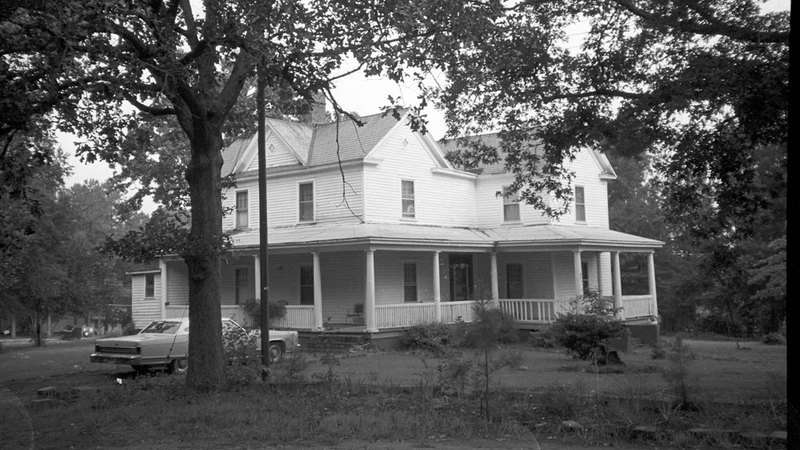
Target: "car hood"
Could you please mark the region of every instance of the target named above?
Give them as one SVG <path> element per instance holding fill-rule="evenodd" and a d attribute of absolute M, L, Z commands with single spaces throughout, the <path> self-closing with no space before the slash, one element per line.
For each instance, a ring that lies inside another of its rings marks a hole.
<path fill-rule="evenodd" d="M 141 333 L 141 334 L 112 338 L 97 339 L 96 345 L 111 347 L 129 347 L 144 343 L 170 341 L 176 338 L 178 335 L 172 334 Z"/>

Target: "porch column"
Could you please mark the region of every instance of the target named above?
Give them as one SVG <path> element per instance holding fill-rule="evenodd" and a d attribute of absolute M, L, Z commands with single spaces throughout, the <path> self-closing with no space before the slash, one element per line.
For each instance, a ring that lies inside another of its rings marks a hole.
<path fill-rule="evenodd" d="M 260 258 L 258 255 L 254 255 L 254 288 L 253 292 L 254 294 L 254 298 L 260 301 L 262 296 L 261 287 L 261 277 Z"/>
<path fill-rule="evenodd" d="M 650 252 L 648 255 L 648 270 L 649 292 L 651 297 L 652 307 L 652 313 L 654 316 L 658 316 L 657 300 L 656 291 L 656 284 L 654 264 L 654 252 Z"/>
<path fill-rule="evenodd" d="M 11 326 L 10 331 L 11 335 L 10 336 L 11 338 L 15 338 L 17 337 L 16 326 L 16 315 L 12 313 L 11 318 Z"/>
<path fill-rule="evenodd" d="M 52 336 L 52 315 L 49 311 L 47 314 L 46 324 L 47 322 L 46 337 L 48 337 L 48 338 Z"/>
<path fill-rule="evenodd" d="M 624 312 L 622 309 L 622 291 L 621 284 L 620 261 L 619 252 L 612 252 L 612 279 L 613 287 L 614 307 L 617 311 L 617 318 L 621 319 L 624 318 Z"/>
<path fill-rule="evenodd" d="M 582 297 L 584 294 L 583 290 L 581 258 L 581 252 L 582 251 L 578 250 L 573 251 L 574 271 L 574 281 L 575 285 L 576 297 Z"/>
<path fill-rule="evenodd" d="M 376 321 L 375 300 L 375 284 L 374 261 L 374 250 L 370 248 L 366 252 L 366 264 L 365 301 L 364 308 L 366 328 L 367 332 L 377 332 L 378 330 Z"/>
<path fill-rule="evenodd" d="M 319 253 L 317 252 L 312 252 L 313 262 L 313 288 L 314 292 L 313 296 L 314 300 L 313 310 L 314 314 L 314 326 L 316 330 L 322 330 L 323 328 L 322 290 L 321 287 L 321 275 Z"/>
<path fill-rule="evenodd" d="M 161 320 L 166 319 L 166 304 L 168 300 L 167 297 L 167 263 L 162 259 L 159 260 L 161 290 L 160 294 L 161 300 Z"/>
<path fill-rule="evenodd" d="M 497 252 L 491 252 L 490 265 L 491 291 L 491 295 L 492 303 L 495 307 L 499 307 L 499 290 L 498 273 L 497 256 Z"/>
<path fill-rule="evenodd" d="M 433 257 L 433 298 L 435 305 L 435 320 L 437 323 L 442 321 L 441 300 L 440 271 L 440 251 L 435 251 Z"/>

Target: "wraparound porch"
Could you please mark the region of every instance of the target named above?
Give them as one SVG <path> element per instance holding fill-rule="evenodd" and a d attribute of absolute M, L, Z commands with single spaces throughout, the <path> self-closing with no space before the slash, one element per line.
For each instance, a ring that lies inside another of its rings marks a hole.
<path fill-rule="evenodd" d="M 286 316 L 273 322 L 273 327 L 303 330 L 323 330 L 342 327 L 369 332 L 402 328 L 433 322 L 451 323 L 473 320 L 473 305 L 480 299 L 491 301 L 515 318 L 524 327 L 532 327 L 553 322 L 558 313 L 565 311 L 570 301 L 588 289 L 613 297 L 617 306 L 621 307 L 620 318 L 628 320 L 657 316 L 652 252 L 646 252 L 650 278 L 650 293 L 646 295 L 622 295 L 619 252 L 577 249 L 566 251 L 559 249 L 535 251 L 528 249 L 473 249 L 465 251 L 394 248 L 355 250 L 347 248 L 306 253 L 278 253 L 270 257 L 269 271 L 271 300 L 286 303 Z M 239 251 L 229 257 L 222 269 L 223 316 L 231 317 L 243 323 L 253 324 L 241 305 L 258 291 L 260 262 L 255 254 Z M 163 317 L 188 316 L 188 293 L 182 260 L 162 260 Z"/>

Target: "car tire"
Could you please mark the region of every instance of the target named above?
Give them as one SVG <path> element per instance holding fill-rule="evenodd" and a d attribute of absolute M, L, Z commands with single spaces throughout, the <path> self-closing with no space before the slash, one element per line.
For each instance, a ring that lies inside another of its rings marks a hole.
<path fill-rule="evenodd" d="M 179 367 L 179 363 L 177 359 L 172 359 L 166 366 L 166 373 L 170 375 L 176 373 Z"/>
<path fill-rule="evenodd" d="M 278 342 L 271 342 L 269 345 L 269 352 L 270 362 L 279 362 L 283 358 L 284 354 L 284 347 L 282 343 Z"/>
<path fill-rule="evenodd" d="M 150 371 L 149 370 L 148 366 L 144 365 L 132 365 L 131 367 L 134 369 L 137 376 L 146 374 Z"/>

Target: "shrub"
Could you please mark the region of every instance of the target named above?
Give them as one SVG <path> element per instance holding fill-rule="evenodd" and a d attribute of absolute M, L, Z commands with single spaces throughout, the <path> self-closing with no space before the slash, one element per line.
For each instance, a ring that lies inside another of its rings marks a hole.
<path fill-rule="evenodd" d="M 778 333 L 768 333 L 762 337 L 762 343 L 769 345 L 785 345 L 786 341 L 785 337 Z"/>
<path fill-rule="evenodd" d="M 261 304 L 259 299 L 253 298 L 249 299 L 242 305 L 245 312 L 250 318 L 253 324 L 259 324 L 260 320 L 260 312 Z M 273 301 L 268 301 L 268 312 L 270 323 L 275 320 L 285 317 L 286 313 L 286 303 L 282 301 L 277 302 Z"/>
<path fill-rule="evenodd" d="M 609 305 L 608 299 L 600 296 L 596 293 L 590 293 L 573 301 L 571 311 L 558 317 L 549 331 L 561 346 L 565 347 L 572 356 L 584 360 L 590 360 L 598 348 L 608 339 L 622 336 L 625 328 L 621 321 L 613 317 L 616 309 Z"/>
<path fill-rule="evenodd" d="M 516 322 L 511 316 L 500 309 L 489 306 L 488 302 L 477 302 L 474 308 L 475 321 L 467 325 L 464 337 L 463 345 L 472 348 L 481 348 L 498 344 L 504 344 L 519 342 L 519 334 Z"/>
<path fill-rule="evenodd" d="M 455 334 L 453 330 L 447 325 L 439 323 L 430 323 L 432 324 L 417 325 L 410 328 L 404 332 L 400 339 L 400 347 L 406 349 L 415 349 L 426 350 L 436 352 L 442 352 L 447 345 L 451 343 L 451 334 Z"/>

